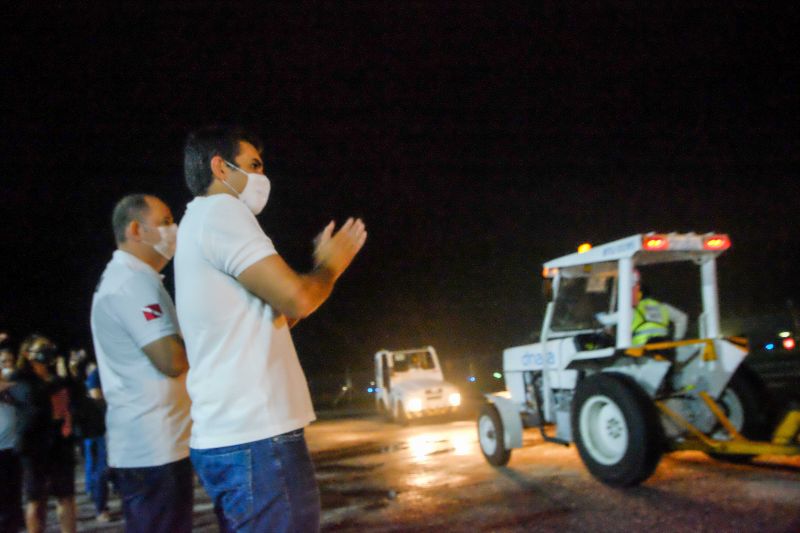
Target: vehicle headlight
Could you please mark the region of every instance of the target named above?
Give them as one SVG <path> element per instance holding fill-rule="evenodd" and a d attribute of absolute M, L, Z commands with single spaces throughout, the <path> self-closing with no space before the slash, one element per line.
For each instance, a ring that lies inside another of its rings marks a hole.
<path fill-rule="evenodd" d="M 451 393 L 449 396 L 449 403 L 450 405 L 455 407 L 460 405 L 461 403 L 461 397 L 460 393 L 456 392 L 455 393 Z"/>
<path fill-rule="evenodd" d="M 422 400 L 419 398 L 410 398 L 408 402 L 407 408 L 409 412 L 417 412 L 422 410 Z"/>

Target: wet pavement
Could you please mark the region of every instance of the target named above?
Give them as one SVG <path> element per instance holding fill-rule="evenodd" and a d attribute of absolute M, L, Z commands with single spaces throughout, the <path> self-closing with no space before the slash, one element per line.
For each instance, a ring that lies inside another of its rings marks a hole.
<path fill-rule="evenodd" d="M 544 442 L 535 430 L 526 431 L 524 448 L 514 451 L 507 468 L 493 468 L 483 459 L 478 446 L 474 419 L 469 414 L 460 419 L 413 423 L 408 428 L 384 422 L 377 417 L 329 418 L 315 422 L 307 429 L 307 439 L 315 462 L 321 493 L 323 531 L 446 531 L 450 532 L 593 531 L 624 532 L 637 531 L 800 532 L 800 457 L 761 457 L 751 464 L 728 464 L 712 460 L 698 452 L 683 452 L 666 455 L 653 476 L 640 487 L 625 490 L 608 488 L 594 480 L 585 470 L 574 448 Z M 89 501 L 83 495 L 79 496 L 79 531 L 121 531 L 119 501 L 112 500 L 113 523 L 96 524 Z M 199 485 L 196 489 L 195 531 L 217 532 L 212 506 Z M 50 531 L 54 531 L 54 516 L 51 512 Z"/>

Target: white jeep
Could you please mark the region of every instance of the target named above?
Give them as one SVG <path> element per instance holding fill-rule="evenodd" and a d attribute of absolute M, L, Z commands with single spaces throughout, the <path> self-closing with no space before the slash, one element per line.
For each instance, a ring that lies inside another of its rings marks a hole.
<path fill-rule="evenodd" d="M 378 411 L 384 413 L 392 420 L 401 423 L 407 423 L 410 419 L 455 412 L 461 404 L 461 396 L 457 388 L 444 380 L 437 354 L 432 346 L 422 348 L 396 351 L 382 350 L 375 354 L 376 404 Z"/>

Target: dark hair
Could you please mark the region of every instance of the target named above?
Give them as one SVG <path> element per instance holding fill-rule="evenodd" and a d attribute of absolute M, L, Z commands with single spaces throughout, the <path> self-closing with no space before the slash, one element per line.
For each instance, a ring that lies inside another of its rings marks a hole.
<path fill-rule="evenodd" d="M 31 359 L 36 360 L 45 364 L 50 364 L 54 362 L 56 356 L 57 348 L 53 342 L 47 337 L 39 333 L 34 333 L 25 338 L 20 345 L 17 367 L 21 369 L 31 366 L 29 362 Z"/>
<path fill-rule="evenodd" d="M 126 242 L 125 231 L 130 222 L 134 220 L 142 221 L 142 217 L 146 215 L 150 208 L 146 200 L 147 194 L 137 193 L 128 195 L 119 200 L 115 206 L 112 213 L 112 226 L 115 238 L 117 244 Z"/>
<path fill-rule="evenodd" d="M 205 194 L 213 180 L 210 162 L 213 157 L 219 155 L 231 163 L 239 153 L 239 143 L 243 141 L 252 144 L 260 153 L 263 149 L 262 142 L 258 137 L 242 128 L 237 126 L 211 126 L 188 134 L 184 149 L 184 173 L 187 186 L 194 196 L 199 196 Z"/>

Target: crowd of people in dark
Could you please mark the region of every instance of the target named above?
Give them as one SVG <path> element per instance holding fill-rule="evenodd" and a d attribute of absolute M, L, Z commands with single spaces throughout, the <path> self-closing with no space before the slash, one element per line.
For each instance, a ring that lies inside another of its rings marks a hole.
<path fill-rule="evenodd" d="M 24 527 L 29 531 L 44 531 L 49 497 L 55 498 L 59 524 L 62 531 L 76 531 L 75 471 L 81 456 L 85 472 L 85 491 L 94 503 L 97 521 L 108 522 L 110 518 L 107 505 L 110 477 L 106 461 L 105 441 L 104 404 L 96 364 L 83 348 L 70 350 L 68 354 L 62 353 L 51 339 L 41 333 L 32 334 L 15 344 L 6 333 L 0 333 L 0 477 L 0 533 L 15 532 Z"/>

